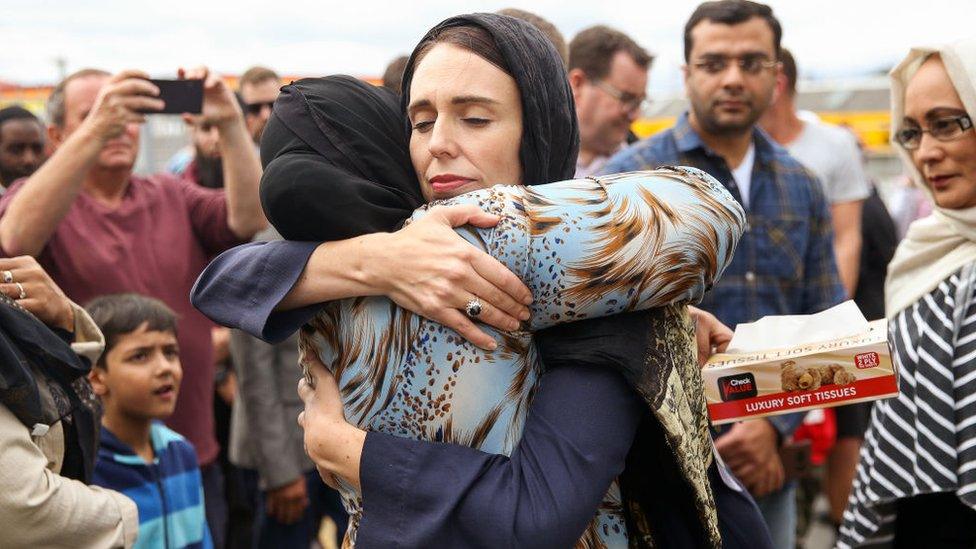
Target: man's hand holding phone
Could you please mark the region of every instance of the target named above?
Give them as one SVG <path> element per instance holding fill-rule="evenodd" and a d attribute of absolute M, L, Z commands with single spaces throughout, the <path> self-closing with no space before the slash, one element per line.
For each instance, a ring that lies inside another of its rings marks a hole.
<path fill-rule="evenodd" d="M 159 88 L 150 82 L 146 73 L 135 70 L 125 70 L 111 77 L 108 82 L 101 90 L 83 124 L 88 126 L 91 135 L 106 142 L 121 135 L 129 124 L 142 124 L 145 120 L 144 113 L 157 112 L 163 109 L 164 101 L 159 98 Z"/>
<path fill-rule="evenodd" d="M 243 114 L 239 104 L 234 94 L 219 75 L 212 73 L 205 67 L 200 67 L 188 70 L 180 68 L 178 72 L 180 79 L 202 81 L 202 108 L 199 112 L 202 121 L 216 126 L 220 129 L 224 129 L 229 125 L 239 121 L 243 124 Z M 188 118 L 185 114 L 183 118 Z"/>

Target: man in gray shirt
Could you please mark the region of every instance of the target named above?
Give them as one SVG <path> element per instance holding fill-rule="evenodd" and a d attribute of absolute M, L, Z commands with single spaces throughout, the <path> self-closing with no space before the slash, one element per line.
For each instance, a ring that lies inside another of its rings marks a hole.
<path fill-rule="evenodd" d="M 857 283 L 861 246 L 861 215 L 864 200 L 870 195 L 870 186 L 863 168 L 860 151 L 855 137 L 847 130 L 820 122 L 803 120 L 797 115 L 796 102 L 797 69 L 793 56 L 784 48 L 781 54 L 782 74 L 778 83 L 778 97 L 761 119 L 761 126 L 776 141 L 788 149 L 789 153 L 808 169 L 814 173 L 821 182 L 831 206 L 834 234 L 834 248 L 840 277 L 848 297 L 853 296 Z"/>

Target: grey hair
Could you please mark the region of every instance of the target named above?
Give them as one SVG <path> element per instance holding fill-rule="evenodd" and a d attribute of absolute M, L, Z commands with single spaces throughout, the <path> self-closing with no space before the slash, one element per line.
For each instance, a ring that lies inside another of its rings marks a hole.
<path fill-rule="evenodd" d="M 47 111 L 47 116 L 50 123 L 60 128 L 64 126 L 66 113 L 65 110 L 65 89 L 70 82 L 76 79 L 92 76 L 111 76 L 111 74 L 105 70 L 93 68 L 84 68 L 69 75 L 59 82 L 55 87 L 48 98 L 46 107 Z"/>

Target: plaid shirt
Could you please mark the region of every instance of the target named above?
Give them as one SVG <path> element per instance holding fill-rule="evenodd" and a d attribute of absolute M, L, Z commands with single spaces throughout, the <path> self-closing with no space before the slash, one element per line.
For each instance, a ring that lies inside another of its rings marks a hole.
<path fill-rule="evenodd" d="M 844 301 L 845 294 L 840 282 L 833 252 L 833 236 L 829 208 L 820 181 L 757 127 L 754 131 L 755 159 L 751 181 L 746 232 L 740 240 L 733 259 L 720 280 L 706 295 L 699 306 L 732 327 L 739 323 L 754 321 L 766 315 L 809 314 L 818 312 Z M 741 203 L 741 195 L 725 160 L 708 148 L 692 128 L 685 112 L 674 127 L 628 148 L 615 155 L 602 169 L 605 174 L 657 168 L 662 165 L 686 165 L 700 168 L 722 182 Z M 783 436 L 795 430 L 794 420 L 783 424 L 777 417 L 769 418 Z"/>

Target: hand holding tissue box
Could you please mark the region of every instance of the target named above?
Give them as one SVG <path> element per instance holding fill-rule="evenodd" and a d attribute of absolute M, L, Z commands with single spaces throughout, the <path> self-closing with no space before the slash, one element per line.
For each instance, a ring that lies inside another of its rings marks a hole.
<path fill-rule="evenodd" d="M 898 394 L 897 371 L 892 361 L 887 336 L 887 323 L 884 319 L 868 322 L 852 300 L 813 315 L 768 316 L 752 323 L 738 325 L 726 352 L 712 356 L 702 370 L 711 422 L 716 425 L 747 419 L 893 397 Z"/>

